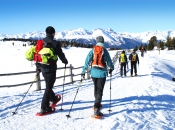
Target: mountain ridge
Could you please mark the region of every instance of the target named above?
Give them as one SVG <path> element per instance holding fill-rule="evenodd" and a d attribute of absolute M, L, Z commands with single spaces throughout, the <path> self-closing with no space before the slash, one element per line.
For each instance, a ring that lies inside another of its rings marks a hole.
<path fill-rule="evenodd" d="M 115 48 L 132 48 L 141 44 L 147 44 L 152 36 L 156 36 L 158 41 L 159 40 L 160 40 L 164 42 L 166 41 L 167 36 L 174 37 L 175 37 L 175 30 L 161 31 L 152 31 L 137 33 L 130 33 L 126 32 L 122 33 L 113 31 L 111 28 L 108 28 L 104 29 L 98 28 L 90 31 L 82 28 L 77 28 L 79 29 L 71 30 L 65 30 L 58 32 L 56 32 L 55 37 L 56 40 L 62 40 L 75 41 L 80 43 L 89 44 L 95 44 L 95 40 L 97 36 L 103 36 L 105 40 L 105 43 L 106 47 Z M 23 33 L 15 35 L 4 34 L 0 34 L 0 39 L 9 38 L 15 38 L 34 39 L 41 39 L 45 37 L 46 35 L 44 31 L 35 31 L 31 32 Z"/>

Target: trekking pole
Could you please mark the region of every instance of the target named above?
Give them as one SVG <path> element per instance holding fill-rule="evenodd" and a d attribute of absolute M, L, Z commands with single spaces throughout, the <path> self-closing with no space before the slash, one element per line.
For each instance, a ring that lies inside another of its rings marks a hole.
<path fill-rule="evenodd" d="M 65 116 L 67 116 L 67 119 L 71 117 L 70 114 L 71 111 L 76 97 L 79 89 L 82 83 L 82 77 L 81 80 L 78 86 L 78 88 L 75 96 L 70 109 L 69 112 L 69 114 Z"/>
<path fill-rule="evenodd" d="M 109 113 L 112 111 L 111 108 L 111 80 L 112 74 L 110 74 L 110 99 L 109 110 L 108 109 Z"/>
<path fill-rule="evenodd" d="M 120 64 L 120 62 L 117 67 L 116 73 L 118 71 Z"/>
<path fill-rule="evenodd" d="M 63 84 L 63 88 L 62 97 L 61 110 L 60 108 L 61 112 L 63 109 L 62 108 L 63 100 L 64 88 L 65 79 L 66 67 L 66 63 L 65 66 L 64 73 Z"/>
<path fill-rule="evenodd" d="M 36 81 L 40 72 L 38 71 L 36 75 L 34 80 L 25 94 L 23 98 L 19 104 L 14 112 L 12 112 L 12 116 L 15 115 L 18 108 L 21 104 L 23 100 L 32 86 L 35 81 Z"/>
<path fill-rule="evenodd" d="M 129 70 L 129 66 L 127 61 L 127 72 Z"/>

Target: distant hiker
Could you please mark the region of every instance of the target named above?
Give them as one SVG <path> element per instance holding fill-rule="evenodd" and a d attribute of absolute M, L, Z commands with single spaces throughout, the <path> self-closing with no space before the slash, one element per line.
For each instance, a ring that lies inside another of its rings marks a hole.
<path fill-rule="evenodd" d="M 104 86 L 105 85 L 106 77 L 108 76 L 107 65 L 110 69 L 109 70 L 109 74 L 112 74 L 113 69 L 114 71 L 114 66 L 111 59 L 110 55 L 106 48 L 104 46 L 104 39 L 102 36 L 98 36 L 96 39 L 97 44 L 95 46 L 88 54 L 86 58 L 84 66 L 82 70 L 82 77 L 86 76 L 85 75 L 85 71 L 88 69 L 89 65 L 91 65 L 90 74 L 92 78 L 94 85 L 94 95 L 95 99 L 94 104 L 94 115 L 97 116 L 103 116 L 103 113 L 100 112 L 102 98 Z"/>
<path fill-rule="evenodd" d="M 135 76 L 137 76 L 137 62 L 139 66 L 139 58 L 135 50 L 135 48 L 132 53 L 129 55 L 129 59 L 131 63 L 131 78 L 133 75 L 133 70 L 134 68 Z"/>
<path fill-rule="evenodd" d="M 42 100 L 41 106 L 41 110 L 40 113 L 43 114 L 48 112 L 52 112 L 53 111 L 49 103 L 50 101 L 53 104 L 57 102 L 62 98 L 60 97 L 59 99 L 55 94 L 52 89 L 53 89 L 56 78 L 57 62 L 57 60 L 52 60 L 49 65 L 38 63 L 36 63 L 37 69 L 37 71 L 41 71 L 45 81 L 46 87 Z M 49 44 L 53 49 L 55 53 L 65 65 L 69 63 L 68 62 L 60 46 L 60 44 L 58 44 L 56 40 L 54 40 L 55 33 L 55 29 L 51 26 L 48 26 L 46 29 L 46 37 L 42 40 L 44 40 L 44 46 L 49 46 L 46 44 Z"/>
<path fill-rule="evenodd" d="M 144 57 L 144 52 L 145 50 L 143 46 L 140 51 L 141 51 L 141 56 Z"/>
<path fill-rule="evenodd" d="M 124 76 L 126 76 L 126 66 L 128 62 L 127 61 L 127 55 L 126 57 L 125 52 L 124 49 L 120 55 L 119 60 L 120 65 L 121 69 L 120 67 L 120 74 L 122 78 L 123 74 L 123 68 L 124 70 Z"/>

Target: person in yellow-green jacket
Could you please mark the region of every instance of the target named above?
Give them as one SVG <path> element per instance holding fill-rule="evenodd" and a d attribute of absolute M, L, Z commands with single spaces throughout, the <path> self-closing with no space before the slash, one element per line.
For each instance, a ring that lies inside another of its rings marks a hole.
<path fill-rule="evenodd" d="M 119 59 L 120 67 L 121 67 L 120 70 L 120 75 L 122 78 L 123 74 L 123 69 L 124 71 L 124 76 L 126 76 L 126 66 L 128 62 L 127 61 L 127 57 L 124 50 L 123 50 L 121 54 L 120 55 Z"/>

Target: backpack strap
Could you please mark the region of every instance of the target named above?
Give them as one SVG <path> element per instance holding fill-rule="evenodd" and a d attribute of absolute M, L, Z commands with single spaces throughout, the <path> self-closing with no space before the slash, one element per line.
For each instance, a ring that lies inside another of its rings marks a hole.
<path fill-rule="evenodd" d="M 51 45 L 52 41 L 51 40 L 47 42 L 43 40 L 44 42 L 44 47 L 52 47 L 52 43 Z"/>
<path fill-rule="evenodd" d="M 52 44 L 52 40 L 51 40 L 47 42 L 43 40 L 44 42 L 44 47 L 49 48 L 52 50 L 54 55 L 56 55 L 55 50 L 53 48 Z"/>

